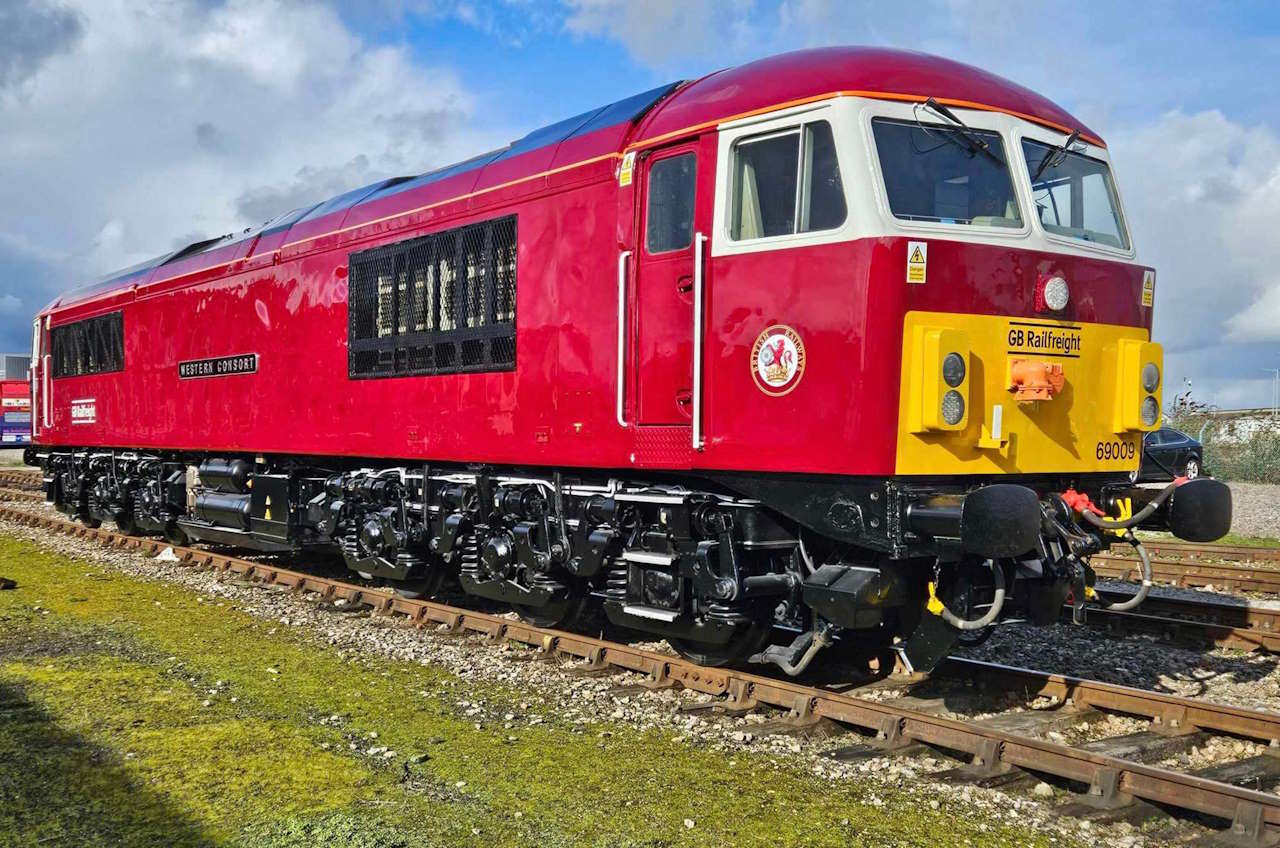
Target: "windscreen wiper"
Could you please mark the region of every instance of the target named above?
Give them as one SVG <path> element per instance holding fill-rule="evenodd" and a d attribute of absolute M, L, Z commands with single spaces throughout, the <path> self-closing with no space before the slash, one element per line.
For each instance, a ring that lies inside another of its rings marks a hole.
<path fill-rule="evenodd" d="M 1004 167 L 1006 163 L 990 149 L 989 143 L 981 138 L 962 121 L 947 107 L 937 102 L 934 98 L 930 97 L 925 102 L 925 106 L 953 123 L 957 127 L 956 132 L 962 136 L 967 142 L 966 146 L 972 154 L 982 153 L 1000 167 Z"/>
<path fill-rule="evenodd" d="M 1031 178 L 1033 185 L 1049 167 L 1055 167 L 1063 162 L 1070 148 L 1080 137 L 1079 129 L 1074 129 L 1061 145 L 1049 149 Z"/>

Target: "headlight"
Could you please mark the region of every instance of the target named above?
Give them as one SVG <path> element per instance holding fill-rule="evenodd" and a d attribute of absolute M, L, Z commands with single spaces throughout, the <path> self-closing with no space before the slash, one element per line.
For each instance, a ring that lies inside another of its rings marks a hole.
<path fill-rule="evenodd" d="M 965 377 L 966 367 L 964 358 L 959 353 L 951 352 L 944 359 L 942 365 L 942 376 L 944 381 L 949 387 L 956 388 L 962 383 Z"/>
<path fill-rule="evenodd" d="M 1141 373 L 1141 380 L 1143 389 L 1149 393 L 1154 393 L 1160 384 L 1160 368 L 1154 363 L 1149 363 L 1145 364 Z"/>
<path fill-rule="evenodd" d="M 1044 285 L 1043 296 L 1045 304 L 1050 310 L 1059 311 L 1065 309 L 1068 304 L 1070 295 L 1068 283 L 1062 276 L 1055 276 L 1048 279 Z"/>
<path fill-rule="evenodd" d="M 1154 425 L 1158 419 L 1160 410 L 1159 405 L 1155 397 L 1150 395 L 1145 397 L 1141 404 L 1141 419 L 1144 425 L 1149 427 Z"/>
<path fill-rule="evenodd" d="M 963 419 L 965 407 L 964 397 L 956 390 L 947 391 L 942 400 L 941 409 L 943 420 L 949 425 L 955 425 Z"/>

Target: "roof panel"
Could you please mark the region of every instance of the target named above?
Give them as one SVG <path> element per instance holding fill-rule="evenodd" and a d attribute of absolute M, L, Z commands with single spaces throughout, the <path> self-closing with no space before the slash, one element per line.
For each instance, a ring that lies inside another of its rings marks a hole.
<path fill-rule="evenodd" d="M 398 177 L 380 181 L 366 186 L 351 190 L 331 199 L 321 203 L 296 220 L 292 224 L 299 224 L 318 219 L 332 213 L 344 210 L 356 205 L 363 200 L 379 191 L 395 185 L 404 183 L 412 179 L 411 177 Z"/>
<path fill-rule="evenodd" d="M 604 107 L 596 111 L 589 121 L 585 122 L 566 138 L 584 135 L 616 124 L 634 121 L 643 115 L 659 101 L 676 89 L 682 83 L 677 81 L 629 97 Z"/>

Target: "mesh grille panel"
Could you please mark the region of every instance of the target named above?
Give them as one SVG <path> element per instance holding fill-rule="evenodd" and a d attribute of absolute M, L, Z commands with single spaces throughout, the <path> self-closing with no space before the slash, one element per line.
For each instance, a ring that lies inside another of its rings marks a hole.
<path fill-rule="evenodd" d="M 355 378 L 439 374 L 478 371 L 513 370 L 515 363 L 515 326 L 517 233 L 515 216 L 507 216 L 349 255 L 349 376 Z"/>
<path fill-rule="evenodd" d="M 124 341 L 122 312 L 114 312 L 81 321 L 55 327 L 51 331 L 51 354 L 54 377 L 78 376 L 124 370 Z"/>

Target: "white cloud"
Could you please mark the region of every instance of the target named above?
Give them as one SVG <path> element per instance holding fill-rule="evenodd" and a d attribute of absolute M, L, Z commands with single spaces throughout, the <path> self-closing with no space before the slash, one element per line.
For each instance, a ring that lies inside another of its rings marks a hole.
<path fill-rule="evenodd" d="M 750 17 L 755 5 L 748 0 L 649 0 L 639 3 L 628 0 L 564 0 L 568 11 L 564 27 L 573 34 L 609 37 L 621 42 L 634 57 L 647 64 L 664 67 L 676 58 L 710 50 L 711 57 L 742 47 L 750 40 Z"/>
<path fill-rule="evenodd" d="M 1280 331 L 1280 240 L 1274 237 L 1274 222 L 1280 219 L 1280 137 L 1268 127 L 1246 127 L 1213 110 L 1194 114 L 1171 112 L 1141 127 L 1109 133 L 1111 148 L 1141 261 L 1158 269 L 1154 336 L 1166 346 L 1167 373 L 1171 382 L 1192 377 L 1196 398 L 1225 407 L 1257 405 L 1270 396 L 1260 369 L 1280 366 Z"/>
<path fill-rule="evenodd" d="M 0 264 L 22 265 L 46 281 L 56 266 L 64 288 L 162 252 L 193 234 L 211 236 L 259 222 L 268 216 L 386 176 L 419 173 L 493 146 L 495 138 L 472 130 L 473 98 L 450 68 L 424 65 L 405 46 L 365 43 L 329 6 L 274 0 L 170 0 L 58 0 L 79 29 L 34 63 L 23 64 L 23 83 L 8 94 L 0 87 L 0 186 L 24 202 L 0 204 Z M 17 292 L 29 312 L 41 307 L 52 291 Z"/>

